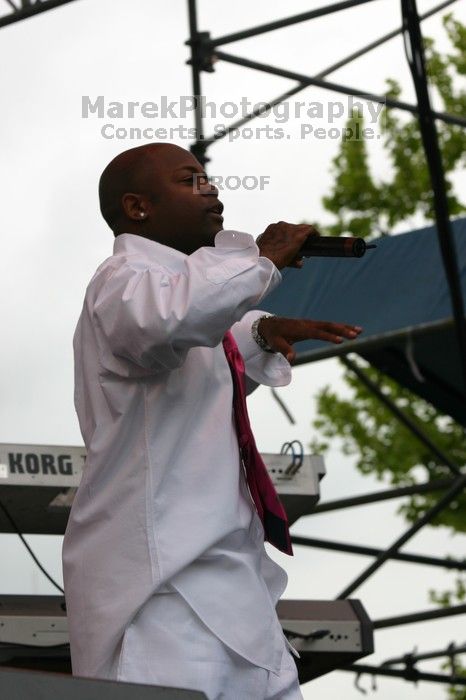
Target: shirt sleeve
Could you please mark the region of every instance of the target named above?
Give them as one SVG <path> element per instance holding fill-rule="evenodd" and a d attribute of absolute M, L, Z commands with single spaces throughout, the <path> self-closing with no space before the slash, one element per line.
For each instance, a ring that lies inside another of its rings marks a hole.
<path fill-rule="evenodd" d="M 241 319 L 232 326 L 231 330 L 245 363 L 247 395 L 251 393 L 260 383 L 269 386 L 282 386 L 287 385 L 291 382 L 292 376 L 291 366 L 287 359 L 280 353 L 272 353 L 265 351 L 257 344 L 252 335 L 251 328 L 254 321 L 268 312 L 258 310 L 249 310 Z"/>
<path fill-rule="evenodd" d="M 215 347 L 220 343 L 225 332 L 282 281 L 281 273 L 271 260 L 259 255 L 259 249 L 252 235 L 223 229 L 215 236 L 215 246 L 203 246 L 187 257 L 182 272 L 173 272 L 144 257 L 136 256 L 125 257 L 110 269 L 100 272 L 104 279 L 96 282 L 96 290 L 91 311 L 98 329 L 115 357 L 128 361 L 152 372 L 175 369 L 182 365 L 190 348 L 200 346 Z"/>

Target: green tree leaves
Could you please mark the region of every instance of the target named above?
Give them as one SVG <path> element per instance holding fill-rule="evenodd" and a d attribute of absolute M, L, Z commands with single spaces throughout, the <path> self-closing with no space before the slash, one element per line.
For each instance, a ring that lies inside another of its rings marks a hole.
<path fill-rule="evenodd" d="M 432 194 L 429 175 L 416 116 L 407 116 L 398 110 L 383 108 L 380 125 L 388 172 L 377 182 L 370 171 L 367 143 L 363 139 L 343 137 L 340 150 L 332 162 L 334 181 L 332 191 L 322 200 L 326 210 L 335 215 L 336 221 L 324 227 L 328 235 L 349 234 L 364 237 L 390 233 L 393 228 L 415 214 L 421 214 L 427 222 L 433 220 L 434 215 Z M 438 110 L 461 116 L 466 116 L 466 91 L 455 87 L 458 78 L 466 74 L 466 28 L 449 14 L 442 20 L 453 49 L 452 53 L 442 56 L 437 52 L 431 39 L 425 39 L 426 57 L 429 79 L 434 89 L 434 101 L 441 104 Z M 463 127 L 436 121 L 445 174 L 450 216 L 456 216 L 466 211 L 466 207 L 453 192 L 452 182 L 448 175 L 466 164 L 466 131 Z M 346 125 L 345 134 L 361 134 L 364 127 L 363 116 L 355 109 Z M 387 96 L 396 99 L 401 98 L 401 87 L 395 79 L 387 79 Z"/>

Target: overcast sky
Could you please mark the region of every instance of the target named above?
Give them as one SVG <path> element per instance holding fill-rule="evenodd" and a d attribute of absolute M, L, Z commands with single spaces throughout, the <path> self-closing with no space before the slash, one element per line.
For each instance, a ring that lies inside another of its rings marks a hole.
<path fill-rule="evenodd" d="M 107 103 L 179 101 L 191 93 L 190 67 L 186 65 L 188 29 L 186 3 L 143 0 L 79 0 L 0 31 L 2 116 L 0 177 L 2 192 L 1 321 L 0 442 L 69 445 L 83 444 L 73 406 L 72 337 L 88 282 L 99 263 L 112 253 L 113 236 L 98 212 L 97 181 L 102 169 L 118 152 L 149 140 L 107 137 L 117 129 L 193 127 L 192 115 L 149 118 L 138 112 L 136 118 L 82 117 L 83 96 L 94 102 L 101 95 Z M 263 189 L 223 190 L 220 196 L 225 205 L 224 226 L 258 235 L 273 221 L 329 220 L 320 202 L 331 186 L 330 163 L 339 146 L 333 135 L 301 137 L 305 117 L 284 118 L 278 112 L 249 126 L 285 129 L 283 138 L 266 138 L 263 133 L 222 140 L 209 150 L 209 173 L 223 176 L 269 178 Z M 400 24 L 399 1 L 375 0 L 370 4 L 223 47 L 225 51 L 311 75 Z M 248 402 L 259 449 L 278 453 L 285 440 L 300 439 L 306 447 L 313 436 L 316 391 L 328 382 L 346 392 L 336 360 L 293 368 L 293 382 L 278 391 L 298 422 L 291 426 L 266 387 L 259 387 Z M 429 608 L 428 589 L 453 587 L 454 575 L 428 567 L 389 562 L 352 596 L 360 599 L 373 619 Z M 287 598 L 333 599 L 369 562 L 367 558 L 296 547 L 293 559 L 267 546 L 268 553 L 289 572 Z M 302 518 L 291 530 L 297 534 L 386 547 L 407 527 L 396 513 L 399 502 L 393 502 Z M 214 73 L 202 75 L 203 95 L 215 104 L 268 101 L 293 85 L 293 81 L 218 62 Z M 312 2 L 285 3 L 269 0 L 218 2 L 203 0 L 199 5 L 199 28 L 217 36 L 311 8 Z M 385 77 L 395 77 L 404 85 L 402 99 L 413 102 L 414 94 L 400 37 L 333 74 L 329 79 L 367 91 L 383 93 Z M 464 640 L 464 619 L 456 618 L 376 632 L 376 653 L 366 661 L 375 664 L 416 647 L 424 652 Z M 0 537 L 3 566 L 0 581 L 1 593 L 55 593 L 14 535 Z M 336 443 L 327 457 L 327 475 L 322 483 L 322 501 L 383 488 L 371 477 L 362 477 Z M 406 547 L 406 551 L 463 557 L 465 537 L 451 537 L 445 529 L 423 529 Z M 312 124 L 323 129 L 342 127 L 348 106 L 346 98 L 310 87 L 289 101 L 321 101 L 324 116 Z M 336 672 L 303 687 L 305 699 L 361 698 L 349 673 Z M 431 684 L 414 685 L 390 679 L 379 679 L 377 698 L 387 700 L 395 696 L 436 700 L 446 697 L 443 687 Z M 27 538 L 51 573 L 61 582 L 61 538 L 31 536 Z M 383 177 L 389 167 L 377 138 L 368 143 L 375 177 Z M 438 16 L 425 22 L 425 33 L 436 38 L 442 50 L 448 45 Z M 229 120 L 219 113 L 207 119 L 207 133 Z M 465 3 L 454 4 L 455 16 L 466 22 Z M 191 140 L 179 134 L 170 140 L 188 149 Z M 331 121 L 338 108 L 328 104 L 340 101 L 345 114 Z M 418 1 L 421 13 L 436 4 Z M 312 262 L 307 262 L 301 274 L 312 274 Z M 463 174 L 454 179 L 460 189 L 466 182 Z M 0 0 L 0 12 L 7 12 L 7 2 Z M 413 219 L 405 228 L 423 223 Z M 361 684 L 370 691 L 368 677 Z"/>

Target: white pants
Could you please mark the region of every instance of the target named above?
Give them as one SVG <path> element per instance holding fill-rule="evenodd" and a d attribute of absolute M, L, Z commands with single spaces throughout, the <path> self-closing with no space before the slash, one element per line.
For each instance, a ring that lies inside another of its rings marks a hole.
<path fill-rule="evenodd" d="M 121 681 L 143 683 L 203 691 L 209 700 L 302 700 L 295 661 L 284 640 L 282 662 L 280 673 L 276 674 L 253 664 L 232 650 L 214 635 L 177 592 L 157 593 L 148 601 L 125 632 L 120 655 L 117 679 Z"/>

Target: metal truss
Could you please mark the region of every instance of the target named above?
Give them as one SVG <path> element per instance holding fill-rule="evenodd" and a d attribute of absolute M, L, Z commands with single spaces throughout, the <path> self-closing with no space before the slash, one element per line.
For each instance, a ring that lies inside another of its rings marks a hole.
<path fill-rule="evenodd" d="M 298 545 L 341 552 L 373 557 L 379 556 L 384 550 L 376 548 L 333 541 L 299 536 L 292 536 L 292 543 Z M 455 559 L 432 557 L 423 555 L 394 552 L 390 557 L 390 559 L 434 566 L 459 571 L 466 571 L 466 560 L 455 560 Z"/>
<path fill-rule="evenodd" d="M 421 660 L 428 660 L 443 657 L 449 657 L 453 669 L 455 664 L 455 659 L 458 654 L 466 653 L 466 644 L 456 646 L 453 642 L 444 649 L 420 653 L 414 652 L 408 653 L 402 656 L 390 659 L 383 662 L 382 666 L 388 666 L 400 664 L 411 666 Z"/>
<path fill-rule="evenodd" d="M 439 491 L 451 486 L 453 482 L 451 479 L 441 479 L 432 481 L 377 492 L 330 501 L 316 505 L 313 511 L 310 515 L 366 504 L 370 504 L 385 500 L 388 500 L 408 495 L 418 494 Z"/>
<path fill-rule="evenodd" d="M 438 144 L 436 120 L 466 127 L 466 118 L 434 111 L 429 100 L 420 22 L 452 4 L 454 0 L 443 2 L 419 17 L 415 0 L 401 0 L 403 24 L 399 29 L 390 32 L 330 66 L 313 77 L 226 53 L 218 48 L 228 43 L 283 28 L 367 3 L 374 0 L 348 0 L 216 38 L 211 38 L 209 32 L 199 32 L 197 25 L 196 0 L 188 0 L 190 38 L 186 43 L 191 49 L 192 84 L 195 103 L 195 124 L 196 140 L 190 149 L 203 166 L 208 162 L 207 151 L 214 143 L 267 110 L 310 86 L 322 88 L 384 104 L 388 109 L 398 109 L 418 116 L 434 197 L 437 229 L 445 273 L 448 279 L 466 398 L 466 326 L 455 247 L 450 227 L 443 170 Z M 359 379 L 436 458 L 454 478 L 396 489 L 380 494 L 371 494 L 317 506 L 315 513 L 375 502 L 414 493 L 441 491 L 438 501 L 385 550 L 301 537 L 292 536 L 293 543 L 374 557 L 373 562 L 351 583 L 342 591 L 338 598 L 347 598 L 390 559 L 465 571 L 466 562 L 399 552 L 401 547 L 453 501 L 463 490 L 466 484 L 466 475 L 428 436 L 423 430 L 377 387 L 363 371 L 346 356 L 347 348 L 338 348 L 342 361 Z M 214 135 L 205 135 L 201 107 L 201 71 L 213 72 L 219 60 L 296 81 L 296 85 Z M 403 33 L 406 53 L 417 97 L 417 104 L 411 104 L 328 81 L 328 75 L 393 38 Z M 403 670 L 355 665 L 346 669 L 359 674 L 363 671 L 375 675 L 388 675 L 415 681 L 421 680 L 466 685 L 466 679 L 460 676 L 422 673 L 412 666 Z M 465 613 L 466 606 L 455 606 L 438 610 L 416 613 L 375 621 L 374 629 Z M 326 356 L 336 356 L 334 348 Z M 308 358 L 301 358 L 299 364 L 306 362 Z"/>
<path fill-rule="evenodd" d="M 36 0 L 34 3 L 34 0 L 3 0 L 3 2 L 7 4 L 11 11 L 8 14 L 0 16 L 0 28 L 28 18 L 69 3 L 74 0 Z"/>
<path fill-rule="evenodd" d="M 451 685 L 466 686 L 466 677 L 456 673 L 457 669 L 456 656 L 466 653 L 466 644 L 458 646 L 451 642 L 445 649 L 421 653 L 413 652 L 407 653 L 402 656 L 386 660 L 379 667 L 361 664 L 355 664 L 338 670 L 352 671 L 357 673 L 355 685 L 361 692 L 366 693 L 360 684 L 360 676 L 365 673 L 374 676 L 381 676 L 395 677 L 416 683 L 420 681 L 447 683 Z M 429 673 L 423 672 L 416 668 L 417 663 L 424 660 L 431 660 L 438 658 L 445 658 L 449 660 L 451 669 L 451 675 Z M 402 665 L 404 669 L 392 669 L 393 665 Z"/>
<path fill-rule="evenodd" d="M 466 118 L 437 112 L 432 109 L 429 98 L 420 24 L 421 20 L 451 5 L 455 0 L 447 0 L 419 18 L 415 0 L 400 0 L 403 22 L 402 27 L 389 33 L 323 71 L 318 76 L 309 76 L 219 51 L 218 47 L 241 39 L 248 38 L 364 4 L 376 0 L 348 0 L 217 38 L 211 38 L 209 32 L 199 32 L 197 26 L 196 0 L 188 0 L 190 39 L 186 42 L 191 48 L 191 57 L 188 62 L 192 67 L 193 95 L 195 99 L 195 118 L 196 140 L 190 149 L 204 166 L 208 160 L 206 153 L 208 146 L 248 121 L 310 85 L 380 103 L 391 109 L 395 108 L 418 115 L 422 138 L 433 189 L 438 236 L 445 270 L 449 285 L 463 377 L 463 390 L 466 398 L 466 326 L 454 240 L 452 236 L 449 221 L 445 183 L 435 123 L 438 120 L 466 127 Z M 203 120 L 201 100 L 201 71 L 213 72 L 215 63 L 223 61 L 297 81 L 297 86 L 268 102 L 242 119 L 232 124 L 221 133 L 206 137 L 203 130 Z M 403 34 L 408 62 L 410 67 L 417 97 L 417 105 L 410 105 L 404 102 L 335 83 L 322 79 L 332 72 L 401 33 Z"/>
<path fill-rule="evenodd" d="M 398 109 L 418 116 L 434 197 L 437 229 L 444 267 L 450 290 L 456 334 L 461 360 L 466 395 L 466 324 L 454 244 L 450 229 L 443 169 L 438 144 L 436 120 L 465 127 L 466 118 L 432 110 L 429 98 L 420 22 L 453 4 L 457 0 L 446 0 L 422 15 L 417 14 L 416 0 L 400 0 L 403 20 L 402 26 L 382 36 L 312 76 L 257 62 L 221 51 L 218 47 L 242 39 L 255 36 L 372 2 L 377 0 L 347 0 L 213 39 L 208 32 L 198 32 L 196 0 L 188 0 L 190 39 L 186 42 L 191 48 L 193 98 L 201 98 L 201 71 L 213 72 L 215 63 L 222 61 L 294 80 L 297 84 L 227 127 L 224 132 L 209 136 L 204 134 L 201 100 L 196 100 L 194 119 L 197 139 L 190 149 L 203 166 L 208 162 L 207 149 L 217 141 L 269 109 L 309 86 L 326 89 L 385 104 L 388 109 Z M 417 493 L 441 492 L 438 502 L 425 513 L 390 546 L 384 550 L 357 545 L 293 536 L 292 543 L 373 557 L 373 561 L 337 598 L 346 598 L 365 582 L 389 559 L 462 571 L 466 570 L 466 561 L 439 558 L 400 552 L 401 547 L 453 501 L 463 490 L 466 483 L 466 474 L 429 439 L 427 435 L 384 394 L 346 354 L 357 349 L 358 343 L 365 350 L 395 335 L 391 332 L 377 339 L 352 343 L 351 350 L 341 347 L 313 355 L 312 360 L 341 355 L 344 363 L 364 384 L 445 466 L 449 478 L 323 503 L 315 508 L 314 514 L 367 504 Z M 400 34 L 404 37 L 407 56 L 417 97 L 417 104 L 410 104 L 326 80 L 327 76 Z M 454 655 L 466 652 L 466 647 L 450 645 L 444 651 L 405 655 L 385 662 L 380 666 L 357 664 L 339 669 L 355 673 L 357 685 L 361 674 L 396 677 L 415 682 L 422 680 L 466 686 L 466 678 L 455 674 Z M 0 28 L 73 1 L 67 0 L 2 0 L 10 12 L 0 16 Z M 374 621 L 374 628 L 379 629 L 466 613 L 466 604 L 382 619 Z M 414 667 L 419 660 L 447 656 L 452 660 L 452 675 L 424 673 Z M 433 329 L 430 325 L 400 332 L 424 333 Z M 310 359 L 303 355 L 297 363 L 302 364 Z M 391 668 L 403 663 L 404 669 Z"/>
<path fill-rule="evenodd" d="M 195 112 L 195 120 L 197 139 L 191 150 L 197 153 L 203 164 L 208 160 L 205 156 L 206 148 L 216 141 L 227 136 L 230 132 L 310 85 L 325 88 L 349 95 L 358 96 L 369 101 L 376 101 L 392 108 L 396 108 L 417 114 L 419 110 L 418 106 L 365 92 L 357 89 L 325 81 L 323 78 L 402 33 L 403 27 L 388 33 L 313 76 L 308 76 L 218 51 L 216 47 L 235 41 L 318 17 L 375 0 L 351 0 L 322 8 L 240 32 L 213 39 L 208 32 L 197 32 L 196 0 L 188 0 L 191 38 L 185 43 L 191 46 L 191 59 L 187 62 L 192 65 L 193 85 L 193 96 L 201 96 L 200 71 L 214 72 L 214 63 L 221 60 L 298 81 L 298 85 L 268 102 L 242 119 L 229 125 L 225 131 L 210 137 L 204 135 L 202 121 L 201 105 L 198 100 Z M 435 118 L 466 127 L 466 119 L 457 116 L 434 112 Z M 452 4 L 457 0 L 446 0 L 418 18 L 423 21 Z"/>
<path fill-rule="evenodd" d="M 356 687 L 363 692 L 366 693 L 359 684 L 359 679 L 362 674 L 368 674 L 374 676 L 394 677 L 416 683 L 420 681 L 426 681 L 451 685 L 466 686 L 466 677 L 456 675 L 438 674 L 422 672 L 414 668 L 401 670 L 388 668 L 381 666 L 375 666 L 359 664 L 355 664 L 347 667 L 343 667 L 338 670 L 345 671 L 355 672 L 357 675 L 355 682 Z M 373 686 L 373 690 L 376 690 L 376 686 Z"/>

